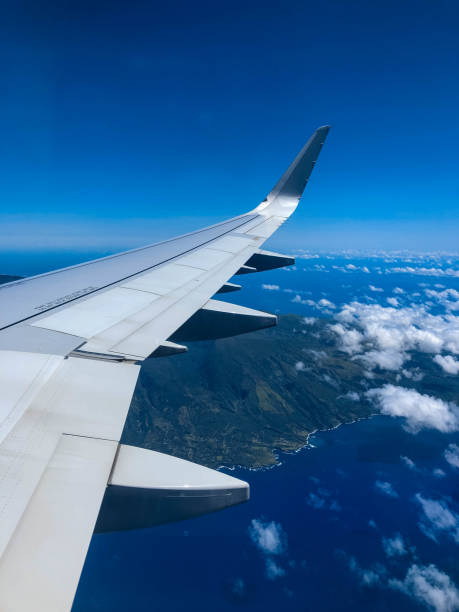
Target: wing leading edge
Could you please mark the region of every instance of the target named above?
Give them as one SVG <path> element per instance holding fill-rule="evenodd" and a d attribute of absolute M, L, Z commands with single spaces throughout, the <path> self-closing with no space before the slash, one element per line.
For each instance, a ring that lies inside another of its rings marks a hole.
<path fill-rule="evenodd" d="M 179 459 L 119 443 L 142 360 L 184 352 L 187 348 L 182 343 L 243 333 L 276 324 L 275 316 L 212 299 L 215 294 L 237 290 L 241 287 L 227 282 L 232 276 L 291 265 L 295 259 L 259 248 L 295 210 L 330 128 L 318 128 L 263 202 L 249 213 L 176 239 L 0 286 L 0 384 L 4 391 L 0 403 L 0 610 L 7 612 L 70 610 L 93 529 L 100 531 L 138 528 L 218 510 L 249 499 L 248 483 Z"/>

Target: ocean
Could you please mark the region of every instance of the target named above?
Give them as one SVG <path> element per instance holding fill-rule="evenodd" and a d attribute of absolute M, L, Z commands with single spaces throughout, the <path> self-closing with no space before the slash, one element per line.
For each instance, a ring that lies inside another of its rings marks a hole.
<path fill-rule="evenodd" d="M 112 610 L 225 611 L 240 608 L 254 611 L 279 610 L 420 610 L 419 602 L 403 592 L 401 587 L 411 566 L 422 568 L 432 565 L 459 583 L 458 544 L 447 530 L 431 533 L 419 499 L 448 500 L 451 508 L 459 506 L 459 483 L 454 470 L 442 456 L 447 445 L 459 441 L 458 433 L 447 435 L 427 430 L 414 435 L 405 431 L 401 420 L 385 416 L 375 417 L 311 435 L 308 446 L 294 454 L 280 454 L 278 467 L 256 471 L 238 468 L 227 473 L 251 483 L 251 499 L 248 503 L 211 515 L 141 531 L 99 535 L 93 538 L 76 598 L 73 611 Z M 404 552 L 389 553 L 390 543 L 400 535 Z M 377 483 L 391 484 L 388 491 Z"/>

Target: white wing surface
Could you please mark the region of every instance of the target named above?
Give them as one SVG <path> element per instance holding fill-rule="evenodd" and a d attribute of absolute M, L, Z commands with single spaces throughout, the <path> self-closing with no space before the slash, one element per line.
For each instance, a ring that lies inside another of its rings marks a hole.
<path fill-rule="evenodd" d="M 227 282 L 232 276 L 293 264 L 292 258 L 259 249 L 295 209 L 330 128 L 322 126 L 314 134 L 264 201 L 249 213 L 199 231 L 161 243 L 0 286 L 0 612 L 62 612 L 70 610 L 93 530 L 103 531 L 138 528 L 218 510 L 248 499 L 248 484 L 224 474 L 169 456 L 119 443 L 142 360 L 184 352 L 189 341 L 236 335 L 276 324 L 276 316 L 212 299 L 216 294 L 237 290 L 239 286 Z"/>

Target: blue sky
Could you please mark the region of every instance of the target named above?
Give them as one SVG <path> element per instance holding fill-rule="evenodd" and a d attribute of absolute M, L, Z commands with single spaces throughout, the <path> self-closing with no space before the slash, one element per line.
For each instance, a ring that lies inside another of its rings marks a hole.
<path fill-rule="evenodd" d="M 153 2 L 105 3 L 5 2 L 0 28 L 0 45 L 2 49 L 1 143 L 4 175 L 0 185 L 0 234 L 2 254 L 45 251 L 98 254 L 151 242 L 247 211 L 260 202 L 315 127 L 327 123 L 333 126 L 299 211 L 272 242 L 273 246 L 321 249 L 362 248 L 456 249 L 459 226 L 458 119 L 459 6 L 455 1 L 369 2 L 327 0 L 322 2 L 178 2 L 165 7 Z"/>

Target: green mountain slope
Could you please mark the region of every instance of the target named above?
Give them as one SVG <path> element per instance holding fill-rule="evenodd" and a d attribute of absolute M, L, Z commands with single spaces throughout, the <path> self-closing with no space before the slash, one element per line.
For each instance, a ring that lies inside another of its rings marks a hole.
<path fill-rule="evenodd" d="M 366 403 L 341 397 L 348 392 L 361 389 L 362 371 L 360 366 L 335 349 L 332 339 L 324 341 L 326 321 L 320 319 L 312 326 L 304 324 L 301 316 L 281 316 L 277 328 L 222 340 L 189 344 L 189 353 L 173 357 L 149 360 L 143 365 L 123 437 L 125 442 L 172 454 L 211 466 L 228 465 L 264 466 L 275 463 L 273 449 L 292 450 L 304 445 L 310 432 L 335 426 L 370 414 L 370 408 Z"/>

